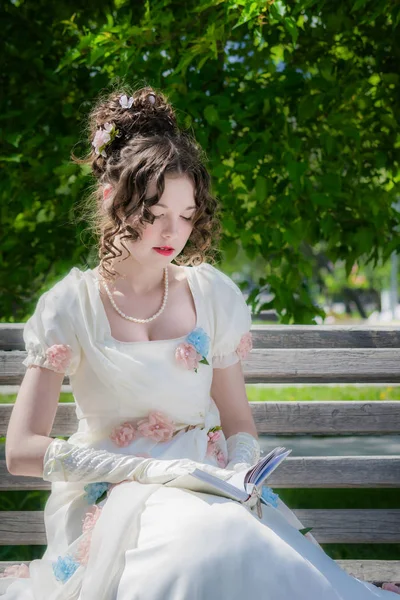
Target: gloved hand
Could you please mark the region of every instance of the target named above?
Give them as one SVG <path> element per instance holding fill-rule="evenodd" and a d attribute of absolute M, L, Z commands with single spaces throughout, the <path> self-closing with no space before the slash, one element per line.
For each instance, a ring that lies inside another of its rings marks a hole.
<path fill-rule="evenodd" d="M 231 471 L 185 459 L 168 460 L 138 457 L 131 455 L 120 455 L 103 450 L 81 447 L 55 437 L 47 448 L 43 461 L 43 477 L 45 481 L 100 482 L 119 483 L 125 480 L 133 480 L 143 483 L 166 483 L 181 475 L 187 474 L 197 468 L 226 480 L 234 473 Z"/>
<path fill-rule="evenodd" d="M 192 472 L 196 468 L 215 476 L 225 481 L 229 479 L 234 474 L 234 470 L 228 470 L 225 468 L 219 468 L 212 465 L 201 463 L 187 459 L 164 460 L 150 459 L 149 463 L 143 466 L 140 474 L 135 475 L 135 479 L 141 483 L 165 483 L 178 477 Z"/>
<path fill-rule="evenodd" d="M 227 439 L 228 463 L 225 468 L 237 472 L 247 469 L 257 463 L 260 458 L 261 452 L 258 440 L 250 434 L 246 432 L 240 432 L 231 436 Z"/>

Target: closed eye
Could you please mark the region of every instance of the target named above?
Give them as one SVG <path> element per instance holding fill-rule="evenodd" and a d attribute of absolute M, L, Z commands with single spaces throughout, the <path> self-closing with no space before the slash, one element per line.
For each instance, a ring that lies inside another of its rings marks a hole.
<path fill-rule="evenodd" d="M 154 219 L 158 219 L 164 216 L 164 214 L 159 215 L 155 215 L 153 214 Z M 188 218 L 182 216 L 181 218 L 186 221 L 191 221 L 192 219 L 192 217 L 188 217 Z"/>

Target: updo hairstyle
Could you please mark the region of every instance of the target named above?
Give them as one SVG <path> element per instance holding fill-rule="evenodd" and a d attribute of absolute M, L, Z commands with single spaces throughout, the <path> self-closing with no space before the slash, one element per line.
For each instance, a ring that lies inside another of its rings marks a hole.
<path fill-rule="evenodd" d="M 125 248 L 124 239 L 136 241 L 141 238 L 141 230 L 145 224 L 154 222 L 154 216 L 148 209 L 159 201 L 165 186 L 165 175 L 187 175 L 194 183 L 194 197 L 197 208 L 193 215 L 193 230 L 184 249 L 174 262 L 180 265 L 195 265 L 213 259 L 214 249 L 212 245 L 219 241 L 220 225 L 217 215 L 218 203 L 211 193 L 211 178 L 205 166 L 205 154 L 193 137 L 179 128 L 174 111 L 164 94 L 157 92 L 151 87 L 144 87 L 133 93 L 125 87 L 114 91 L 105 97 L 100 98 L 89 114 L 88 135 L 91 146 L 91 152 L 82 160 L 72 155 L 73 162 L 89 165 L 95 178 L 94 188 L 89 198 L 88 216 L 98 241 L 99 274 L 106 279 L 114 280 L 117 274 L 110 261 L 122 255 L 122 251 L 114 245 L 115 236 L 120 235 L 121 245 Z M 106 156 L 99 154 L 93 144 L 97 132 L 105 127 L 109 129 L 113 124 L 115 134 L 103 149 Z M 146 199 L 146 191 L 150 180 L 155 181 L 157 193 Z M 134 100 L 129 108 L 123 107 L 119 101 L 123 95 Z M 109 196 L 104 202 L 103 191 L 107 184 L 113 186 Z M 136 218 L 133 226 L 126 222 L 133 214 Z"/>

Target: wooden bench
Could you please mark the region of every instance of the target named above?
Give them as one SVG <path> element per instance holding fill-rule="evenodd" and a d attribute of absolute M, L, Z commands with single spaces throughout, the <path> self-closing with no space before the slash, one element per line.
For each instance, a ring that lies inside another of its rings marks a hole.
<path fill-rule="evenodd" d="M 260 325 L 252 327 L 254 348 L 244 366 L 247 383 L 400 383 L 400 329 L 393 327 L 355 327 Z M 375 434 L 383 435 L 400 433 L 400 403 L 387 401 L 355 402 L 313 402 L 250 403 L 259 434 L 316 434 L 325 436 Z M 390 456 L 344 456 L 288 457 L 269 479 L 268 484 L 275 488 L 400 488 L 400 455 Z M 313 534 L 320 543 L 400 543 L 400 509 L 345 509 L 338 510 L 316 509 L 298 509 L 294 511 L 305 527 L 313 527 Z M 13 512 L 5 511 L 0 513 L 0 545 L 29 545 L 46 544 L 46 540 L 42 512 Z M 26 369 L 21 363 L 25 356 L 22 334 L 23 324 L 1 324 L 0 329 L 0 385 L 19 385 Z M 383 581 L 400 582 L 400 560 L 383 561 L 373 560 L 337 560 L 338 564 L 356 577 L 379 585 Z M 4 459 L 0 464 L 0 490 L 49 490 L 50 484 L 40 479 L 14 476 L 8 473 Z M 60 403 L 52 431 L 52 436 L 69 436 L 77 429 L 77 421 L 73 404 Z M 3 403 L 0 407 L 0 436 L 5 436 L 12 406 Z M 15 564 L 18 560 L 11 563 L 0 562 L 0 572 L 9 564 Z M 62 382 L 68 385 L 68 377 Z"/>

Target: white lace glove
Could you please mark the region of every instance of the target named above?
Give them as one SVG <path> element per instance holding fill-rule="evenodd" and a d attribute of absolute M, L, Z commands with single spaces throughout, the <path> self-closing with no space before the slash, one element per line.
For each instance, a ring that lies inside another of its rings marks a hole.
<path fill-rule="evenodd" d="M 133 455 L 121 455 L 102 450 L 80 447 L 55 437 L 45 452 L 43 463 L 43 480 L 48 481 L 66 481 L 77 482 L 82 481 L 86 483 L 99 482 L 119 483 L 125 480 L 133 480 L 143 483 L 166 483 L 181 475 L 187 474 L 198 468 L 227 481 L 234 472 L 186 459 L 167 460 L 137 457 Z"/>
<path fill-rule="evenodd" d="M 227 439 L 228 463 L 226 469 L 238 472 L 242 470 L 247 469 L 257 463 L 260 458 L 261 452 L 258 440 L 250 434 L 245 432 L 240 432 L 231 436 Z"/>

